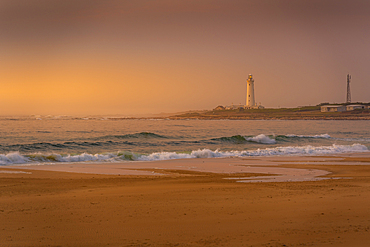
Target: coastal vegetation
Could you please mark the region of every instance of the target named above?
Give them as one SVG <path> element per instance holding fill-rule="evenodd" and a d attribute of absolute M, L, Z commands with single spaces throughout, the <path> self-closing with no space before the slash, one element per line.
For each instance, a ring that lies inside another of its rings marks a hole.
<path fill-rule="evenodd" d="M 358 109 L 350 111 L 340 112 L 321 112 L 321 104 L 314 106 L 305 106 L 293 108 L 275 108 L 253 109 L 245 109 L 241 108 L 237 109 L 208 110 L 200 111 L 191 111 L 184 113 L 171 116 L 168 119 L 202 119 L 207 120 L 219 119 L 242 120 L 271 120 L 275 119 L 286 120 L 370 120 L 370 109 Z"/>

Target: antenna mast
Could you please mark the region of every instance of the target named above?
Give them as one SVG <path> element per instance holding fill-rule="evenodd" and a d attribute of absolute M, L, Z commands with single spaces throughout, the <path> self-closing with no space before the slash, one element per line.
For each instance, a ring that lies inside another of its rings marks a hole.
<path fill-rule="evenodd" d="M 347 96 L 346 103 L 350 103 L 351 101 L 351 96 L 350 87 L 351 75 L 349 74 L 347 74 Z"/>

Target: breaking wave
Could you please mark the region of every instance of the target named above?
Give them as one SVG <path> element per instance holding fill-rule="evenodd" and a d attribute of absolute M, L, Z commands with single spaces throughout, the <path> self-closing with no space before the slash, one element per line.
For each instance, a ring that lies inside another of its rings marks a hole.
<path fill-rule="evenodd" d="M 226 147 L 228 149 L 240 150 L 239 145 L 243 145 L 243 150 L 245 147 L 256 148 L 259 146 L 269 146 L 273 147 L 280 146 L 294 146 L 309 145 L 309 143 L 315 143 L 315 145 L 330 145 L 326 140 L 334 140 L 337 144 L 350 145 L 346 142 L 366 144 L 370 142 L 370 138 L 342 138 L 332 137 L 328 134 L 308 135 L 298 135 L 294 134 L 280 135 L 269 135 L 261 134 L 253 136 L 236 135 L 227 137 L 222 137 L 206 139 L 194 138 L 189 138 L 186 136 L 177 136 L 161 135 L 150 132 L 140 132 L 131 134 L 119 135 L 108 135 L 95 137 L 91 137 L 86 139 L 78 139 L 63 141 L 38 142 L 6 145 L 0 145 L 0 153 L 9 153 L 17 151 L 21 153 L 73 153 L 71 152 L 82 153 L 109 152 L 112 150 L 137 150 L 150 152 L 168 147 L 176 147 L 177 150 L 195 150 L 199 148 L 205 148 L 214 149 Z"/>
<path fill-rule="evenodd" d="M 301 135 L 289 134 L 281 137 L 296 138 L 317 138 L 330 139 L 331 137 L 331 136 L 327 134 L 311 135 Z"/>
<path fill-rule="evenodd" d="M 217 150 L 213 151 L 209 149 L 201 149 L 192 151 L 187 153 L 175 152 L 157 152 L 149 154 L 140 154 L 126 151 L 126 152 L 105 153 L 97 154 L 87 154 L 89 153 L 63 155 L 59 154 L 44 154 L 40 153 L 23 155 L 18 152 L 14 152 L 6 154 L 0 154 L 0 165 L 25 164 L 34 164 L 66 162 L 111 162 L 134 161 L 149 161 L 194 158 L 234 157 L 261 156 L 315 155 L 334 154 L 340 153 L 361 152 L 367 152 L 369 151 L 367 147 L 361 144 L 345 145 L 336 145 L 334 144 L 330 146 L 290 146 L 251 150 L 237 151 L 221 151 Z"/>
<path fill-rule="evenodd" d="M 294 139 L 301 138 L 314 138 L 329 139 L 333 138 L 331 136 L 327 134 L 309 135 L 297 135 L 293 134 L 281 135 L 268 135 L 260 134 L 256 136 L 249 136 L 237 135 L 229 137 L 223 137 L 211 139 L 211 140 L 215 141 L 228 142 L 236 144 L 241 144 L 249 142 L 252 142 L 264 144 L 276 144 L 278 140 L 279 141 L 287 141 L 291 138 L 296 138 Z"/>
<path fill-rule="evenodd" d="M 269 137 L 263 134 L 259 134 L 261 135 L 258 135 L 254 137 L 249 137 L 245 139 L 248 141 L 260 143 L 267 144 L 275 144 L 276 142 L 276 140 Z"/>
<path fill-rule="evenodd" d="M 252 142 L 266 144 L 275 144 L 276 142 L 276 140 L 272 137 L 274 136 L 267 136 L 263 134 L 259 134 L 261 135 L 253 136 L 247 136 L 237 135 L 229 137 L 225 137 L 210 139 L 214 141 L 229 142 L 237 144 L 247 143 L 248 142 Z"/>

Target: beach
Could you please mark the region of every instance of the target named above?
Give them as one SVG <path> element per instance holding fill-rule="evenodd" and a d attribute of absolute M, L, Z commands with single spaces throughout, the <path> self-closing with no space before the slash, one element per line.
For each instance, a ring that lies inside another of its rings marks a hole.
<path fill-rule="evenodd" d="M 369 246 L 370 216 L 369 191 L 370 179 L 370 154 L 366 152 L 355 154 L 338 154 L 329 156 L 247 157 L 196 159 L 183 159 L 149 162 L 103 163 L 80 163 L 0 167 L 0 219 L 1 225 L 0 238 L 3 246 Z M 272 181 L 282 175 L 286 181 L 276 182 Z M 302 174 L 296 182 L 293 178 L 295 174 Z"/>

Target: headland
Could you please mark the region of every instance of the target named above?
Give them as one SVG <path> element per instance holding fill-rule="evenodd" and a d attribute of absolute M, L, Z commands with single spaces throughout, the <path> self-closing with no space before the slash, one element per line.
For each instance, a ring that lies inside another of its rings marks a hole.
<path fill-rule="evenodd" d="M 191 119 L 214 120 L 218 119 L 241 120 L 370 120 L 370 109 L 357 109 L 349 111 L 335 112 L 321 112 L 321 106 L 303 106 L 305 107 L 289 108 L 275 108 L 253 109 L 245 109 L 241 108 L 237 109 L 218 109 L 199 111 L 191 111 L 184 113 L 172 115 L 166 118 L 174 120 Z"/>

